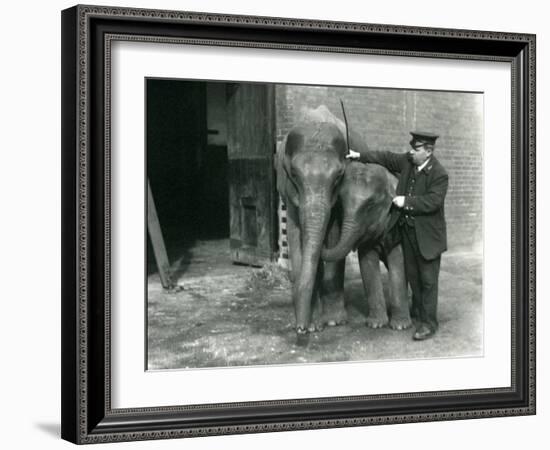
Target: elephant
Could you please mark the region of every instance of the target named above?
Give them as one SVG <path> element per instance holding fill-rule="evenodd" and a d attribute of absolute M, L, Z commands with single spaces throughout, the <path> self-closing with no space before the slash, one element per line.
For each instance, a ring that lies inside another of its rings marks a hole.
<path fill-rule="evenodd" d="M 391 328 L 400 330 L 408 328 L 412 325 L 409 309 L 403 254 L 400 244 L 395 245 L 395 224 L 390 223 L 390 212 L 397 182 L 396 178 L 382 166 L 357 162 L 350 162 L 346 165 L 344 176 L 339 189 L 339 196 L 342 206 L 343 217 L 339 242 L 331 248 L 323 247 L 322 256 L 323 261 L 342 261 L 352 249 L 357 249 L 361 274 L 368 306 L 367 326 L 374 328 L 382 327 L 389 324 Z M 388 268 L 390 287 L 390 297 L 387 309 L 383 291 L 380 270 L 380 256 Z"/>
<path fill-rule="evenodd" d="M 301 120 L 289 130 L 283 145 L 279 147 L 276 159 L 277 189 L 287 208 L 287 237 L 292 268 L 291 276 L 298 342 L 310 332 L 320 331 L 326 325 L 337 325 L 346 322 L 343 292 L 343 282 L 344 260 L 326 264 L 319 260 L 323 244 L 333 246 L 339 241 L 339 217 L 337 201 L 339 184 L 342 179 L 347 162 L 345 158 L 348 148 L 344 123 L 333 115 L 325 105 L 304 112 Z M 350 139 L 356 140 L 358 136 L 354 135 Z"/>

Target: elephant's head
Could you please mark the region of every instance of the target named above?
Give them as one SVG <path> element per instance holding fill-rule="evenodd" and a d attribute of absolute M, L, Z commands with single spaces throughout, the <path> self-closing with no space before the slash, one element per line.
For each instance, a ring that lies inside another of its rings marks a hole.
<path fill-rule="evenodd" d="M 296 327 L 299 332 L 307 329 L 311 316 L 311 303 L 322 244 L 327 230 L 332 208 L 338 198 L 338 187 L 344 172 L 347 149 L 345 138 L 338 126 L 332 123 L 312 121 L 298 124 L 288 133 L 281 163 L 285 176 L 284 196 L 287 202 L 291 202 L 298 210 L 301 234 L 302 265 L 300 269 L 298 279 L 294 280 L 294 302 L 296 310 Z"/>
<path fill-rule="evenodd" d="M 342 203 L 343 217 L 340 239 L 337 245 L 329 249 L 324 248 L 322 252 L 322 258 L 327 261 L 334 261 L 345 258 L 348 253 L 359 245 L 371 241 L 375 241 L 381 237 L 389 219 L 389 212 L 395 191 L 395 180 L 383 167 L 373 164 L 365 164 L 358 162 L 351 162 L 347 165 L 339 191 L 339 195 Z"/>

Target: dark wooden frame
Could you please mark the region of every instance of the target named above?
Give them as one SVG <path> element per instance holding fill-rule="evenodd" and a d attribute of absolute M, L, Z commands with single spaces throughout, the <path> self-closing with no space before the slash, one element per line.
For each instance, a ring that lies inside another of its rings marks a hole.
<path fill-rule="evenodd" d="M 87 443 L 350 426 L 535 414 L 535 35 L 524 34 L 285 19 L 88 6 L 76 6 L 62 12 L 62 413 L 62 437 L 76 443 Z M 224 404 L 119 410 L 112 409 L 110 401 L 110 353 L 109 182 L 109 82 L 110 42 L 117 39 L 162 42 L 191 42 L 216 45 L 446 58 L 506 61 L 512 65 L 512 218 L 512 383 L 510 387 L 464 391 L 427 392 L 416 395 L 401 394 Z"/>

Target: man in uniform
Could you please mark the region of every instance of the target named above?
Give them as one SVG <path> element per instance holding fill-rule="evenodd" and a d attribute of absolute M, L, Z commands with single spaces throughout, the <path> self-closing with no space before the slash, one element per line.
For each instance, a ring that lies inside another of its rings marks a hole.
<path fill-rule="evenodd" d="M 448 186 L 448 173 L 434 155 L 435 145 L 438 136 L 432 133 L 416 131 L 409 133 L 413 136 L 410 142 L 411 149 L 405 153 L 381 152 L 366 150 L 360 153 L 350 150 L 347 158 L 358 159 L 362 162 L 380 164 L 399 177 L 392 209 L 390 223 L 395 223 L 399 230 L 404 255 L 406 276 L 413 292 L 413 317 L 417 318 L 419 323 L 413 336 L 413 340 L 424 340 L 433 336 L 438 328 L 437 313 L 438 291 L 438 283 L 441 255 L 447 248 L 446 225 L 444 214 L 444 202 Z"/>

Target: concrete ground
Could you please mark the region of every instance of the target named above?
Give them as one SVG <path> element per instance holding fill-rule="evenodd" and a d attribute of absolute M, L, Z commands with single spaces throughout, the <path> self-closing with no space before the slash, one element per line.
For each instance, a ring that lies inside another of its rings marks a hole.
<path fill-rule="evenodd" d="M 152 370 L 295 363 L 479 356 L 483 352 L 482 258 L 480 253 L 461 252 L 443 254 L 440 278 L 439 311 L 440 329 L 434 338 L 423 342 L 411 341 L 413 330 L 395 331 L 388 328 L 371 330 L 364 325 L 366 310 L 362 285 L 355 254 L 349 255 L 346 267 L 346 299 L 349 321 L 347 325 L 328 328 L 321 332 L 313 334 L 307 347 L 297 347 L 293 326 L 294 312 L 290 294 L 290 286 L 285 271 L 274 265 L 263 269 L 258 269 L 232 264 L 229 255 L 229 244 L 227 240 L 197 241 L 176 264 L 180 291 L 164 292 L 157 274 L 150 275 L 148 281 L 148 368 Z"/>

